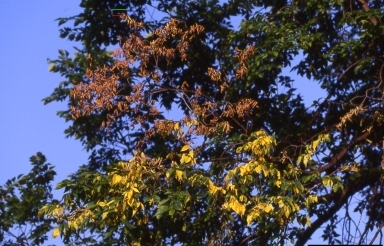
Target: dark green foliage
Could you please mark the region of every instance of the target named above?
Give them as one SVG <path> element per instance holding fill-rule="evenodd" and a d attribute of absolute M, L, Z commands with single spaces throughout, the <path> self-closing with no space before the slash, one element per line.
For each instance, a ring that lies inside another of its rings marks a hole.
<path fill-rule="evenodd" d="M 23 176 L 22 174 L 7 181 L 4 185 L 0 186 L 0 241 L 1 245 L 43 245 L 48 238 L 47 233 L 53 229 L 54 220 L 40 217 L 38 213 L 42 206 L 49 202 L 54 202 L 52 198 L 52 182 L 56 173 L 53 169 L 55 167 L 46 162 L 46 157 L 39 152 L 30 158 L 32 168 L 29 174 Z"/>

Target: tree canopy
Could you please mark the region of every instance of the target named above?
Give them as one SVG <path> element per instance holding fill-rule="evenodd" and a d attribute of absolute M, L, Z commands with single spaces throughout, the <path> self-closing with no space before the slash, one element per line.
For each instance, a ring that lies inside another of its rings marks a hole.
<path fill-rule="evenodd" d="M 47 233 L 53 229 L 55 219 L 48 219 L 38 216 L 38 212 L 43 206 L 49 202 L 53 202 L 52 187 L 52 182 L 56 173 L 53 166 L 46 162 L 46 156 L 39 152 L 29 159 L 33 167 L 27 175 L 22 175 L 9 179 L 5 184 L 0 186 L 0 243 L 5 246 L 24 245 L 41 245 L 49 239 Z"/>
<path fill-rule="evenodd" d="M 382 1 L 349 0 L 267 1 L 212 1 L 206 0 L 184 1 L 107 1 L 83 0 L 80 5 L 85 11 L 70 18 L 59 18 L 61 37 L 82 42 L 83 46 L 76 49 L 75 58 L 69 58 L 69 52 L 62 50 L 58 59 L 49 61 L 51 71 L 60 73 L 65 79 L 44 103 L 67 100 L 69 106 L 58 114 L 72 123 L 65 134 L 78 138 L 90 153 L 89 163 L 57 186 L 66 190 L 63 199 L 46 204 L 40 211 L 40 215 L 56 219 L 59 224 L 52 234 L 61 236 L 66 243 L 81 244 L 88 242 L 98 245 L 283 245 L 287 242 L 303 246 L 321 226 L 326 225 L 322 238 L 330 244 L 369 242 L 368 231 L 381 231 L 383 223 L 383 116 L 383 16 Z M 302 95 L 296 92 L 300 76 L 326 93 L 326 97 L 315 100 L 312 105 L 306 107 Z M 367 217 L 364 226 L 353 219 L 351 212 L 359 213 Z M 128 10 L 119 17 L 112 16 L 114 7 Z M 232 26 L 236 19 L 242 18 L 239 28 Z M 118 50 L 108 51 L 110 45 L 120 46 Z M 351 203 L 353 197 L 362 198 L 356 203 Z M 290 74 L 283 73 L 283 69 L 290 69 Z"/>

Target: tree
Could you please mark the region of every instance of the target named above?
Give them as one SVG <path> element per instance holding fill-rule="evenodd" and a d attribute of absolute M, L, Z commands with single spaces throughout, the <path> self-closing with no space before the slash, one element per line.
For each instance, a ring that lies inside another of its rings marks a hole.
<path fill-rule="evenodd" d="M 84 47 L 72 61 L 63 50 L 59 60 L 52 61 L 52 71 L 59 72 L 67 78 L 45 102 L 69 99 L 68 110 L 59 114 L 74 123 L 65 133 L 79 138 L 88 150 L 92 150 L 89 164 L 59 186 L 67 191 L 61 205 L 47 205 L 40 212 L 63 221 L 54 234 L 61 233 L 68 242 L 83 229 L 99 235 L 108 244 L 159 243 L 238 245 L 249 243 L 257 245 L 283 244 L 287 239 L 303 246 L 322 224 L 329 223 L 322 237 L 330 243 L 355 241 L 351 230 L 344 230 L 340 239 L 335 231 L 336 227 L 353 220 L 348 214 L 352 196 L 363 197 L 354 211 L 368 216 L 366 227 L 361 231 L 357 228 L 361 242 L 366 241 L 369 230 L 382 227 L 382 149 L 383 141 L 382 72 L 384 65 L 381 56 L 383 46 L 382 1 L 340 1 L 232 1 L 225 3 L 203 0 L 186 3 L 182 1 L 134 2 L 120 4 L 127 8 L 127 17 L 123 19 L 111 18 L 109 11 L 117 5 L 109 1 L 83 1 L 84 13 L 74 17 L 76 26 L 83 23 L 82 27 L 62 29 L 62 37 L 84 41 Z M 320 84 L 328 97 L 317 100 L 307 109 L 301 96 L 295 94 L 295 81 L 281 72 L 286 67 Z M 145 19 L 145 9 L 154 4 L 154 8 L 167 16 L 159 20 Z M 180 108 L 184 115 L 181 119 L 166 119 L 160 111 Z M 115 59 L 101 45 L 120 44 L 121 50 L 115 52 Z M 239 30 L 232 28 L 230 20 L 235 16 L 244 17 Z M 297 65 L 290 65 L 300 52 L 304 56 Z M 344 206 L 346 215 L 341 221 L 336 218 Z M 125 161 L 122 156 L 128 153 L 133 157 Z M 59 19 L 61 25 L 70 19 Z"/>
<path fill-rule="evenodd" d="M 56 174 L 52 165 L 46 162 L 46 157 L 39 152 L 30 158 L 31 163 L 33 167 L 29 174 L 25 175 L 20 175 L 7 181 L 5 185 L 0 186 L 0 241 L 1 245 L 39 245 L 44 243 L 48 238 L 47 233 L 54 228 L 55 220 L 42 218 L 37 214 L 43 205 L 49 202 L 55 202 L 51 193 L 52 189 L 52 182 Z"/>

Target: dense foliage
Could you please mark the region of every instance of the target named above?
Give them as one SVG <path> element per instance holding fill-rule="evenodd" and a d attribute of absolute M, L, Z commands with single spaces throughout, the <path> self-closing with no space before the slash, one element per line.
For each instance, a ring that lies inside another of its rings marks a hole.
<path fill-rule="evenodd" d="M 46 234 L 53 229 L 55 220 L 51 219 L 45 219 L 38 215 L 39 210 L 48 202 L 53 202 L 52 187 L 52 182 L 56 174 L 52 165 L 46 162 L 46 157 L 40 152 L 30 158 L 32 169 L 27 175 L 21 175 L 8 180 L 5 184 L 0 186 L 0 243 L 5 246 L 20 245 L 41 245 L 48 240 L 49 235 Z"/>
<path fill-rule="evenodd" d="M 66 191 L 62 201 L 48 204 L 41 209 L 40 213 L 61 223 L 54 231 L 54 236 L 61 235 L 66 243 L 81 244 L 88 242 L 101 245 L 163 245 L 179 243 L 185 245 L 280 245 L 290 241 L 296 245 L 304 245 L 321 226 L 326 225 L 322 238 L 330 244 L 369 242 L 369 231 L 380 231 L 383 224 L 383 121 L 384 117 L 382 88 L 384 35 L 382 1 L 349 0 L 267 1 L 232 1 L 224 2 L 203 0 L 189 1 L 102 1 L 88 0 L 81 3 L 85 11 L 75 17 L 58 19 L 60 25 L 74 23 L 74 27 L 65 26 L 61 30 L 61 37 L 84 42 L 71 59 L 67 51 L 60 51 L 59 59 L 50 61 L 50 69 L 66 78 L 44 102 L 68 100 L 68 108 L 58 114 L 72 123 L 65 134 L 78 138 L 91 153 L 88 165 L 80 167 L 78 172 L 57 185 Z M 299 79 L 318 86 L 328 95 L 315 101 L 309 107 L 304 104 L 302 95 L 295 93 Z M 112 8 L 127 8 L 127 15 L 112 17 Z M 353 220 L 352 212 L 366 216 L 365 224 Z M 231 26 L 236 18 L 242 18 L 239 28 Z M 121 48 L 113 52 L 106 50 L 112 44 Z M 282 71 L 290 68 L 292 77 Z M 361 198 L 352 205 L 352 197 Z"/>

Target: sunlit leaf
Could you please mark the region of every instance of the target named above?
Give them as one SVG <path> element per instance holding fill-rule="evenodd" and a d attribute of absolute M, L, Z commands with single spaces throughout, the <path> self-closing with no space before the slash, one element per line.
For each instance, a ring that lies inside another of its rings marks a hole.
<path fill-rule="evenodd" d="M 120 175 L 116 174 L 114 174 L 112 178 L 111 183 L 112 186 L 121 182 L 122 178 Z"/>
<path fill-rule="evenodd" d="M 55 238 L 59 235 L 60 235 L 60 231 L 59 228 L 56 228 L 53 230 L 52 237 Z"/>
<path fill-rule="evenodd" d="M 190 146 L 188 145 L 184 145 L 181 150 L 181 152 L 182 152 L 186 151 L 190 149 Z"/>
<path fill-rule="evenodd" d="M 273 208 L 274 207 L 270 204 L 268 204 L 264 209 L 266 213 L 269 213 Z"/>
<path fill-rule="evenodd" d="M 176 170 L 176 174 L 177 180 L 181 182 L 183 179 L 183 171 L 179 170 Z"/>

